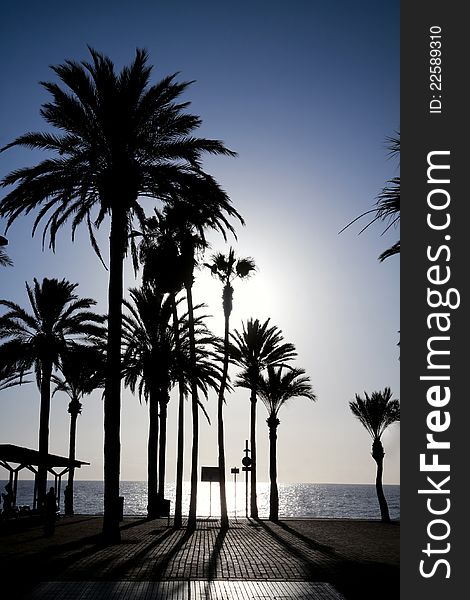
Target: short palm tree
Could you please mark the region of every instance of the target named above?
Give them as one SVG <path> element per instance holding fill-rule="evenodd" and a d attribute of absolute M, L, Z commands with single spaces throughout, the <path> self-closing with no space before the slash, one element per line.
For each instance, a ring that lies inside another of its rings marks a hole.
<path fill-rule="evenodd" d="M 270 501 L 269 520 L 278 522 L 279 514 L 279 498 L 277 480 L 277 429 L 280 423 L 278 416 L 280 409 L 291 399 L 297 397 L 304 397 L 315 402 L 317 398 L 311 387 L 310 380 L 303 369 L 297 368 L 291 368 L 284 371 L 284 367 L 267 366 L 267 377 L 261 376 L 258 388 L 259 396 L 267 408 L 268 414 L 267 424 L 269 429 L 270 449 Z"/>
<path fill-rule="evenodd" d="M 270 319 L 261 324 L 259 320 L 250 318 L 246 324 L 242 323 L 242 331 L 235 330 L 231 337 L 233 341 L 231 348 L 231 358 L 237 365 L 243 369 L 236 382 L 236 386 L 243 387 L 250 390 L 250 400 L 251 404 L 250 421 L 251 473 L 250 513 L 252 518 L 258 518 L 257 496 L 256 492 L 257 484 L 257 476 L 256 423 L 256 413 L 258 384 L 262 372 L 269 366 L 283 366 L 297 356 L 294 345 L 290 343 L 284 343 L 282 332 L 278 327 L 269 325 Z"/>
<path fill-rule="evenodd" d="M 194 189 L 205 190 L 209 202 L 221 202 L 228 206 L 231 202 L 212 177 L 202 171 L 201 158 L 206 154 L 234 156 L 221 142 L 197 137 L 193 133 L 201 124 L 200 117 L 184 112 L 190 103 L 179 99 L 191 83 L 175 81 L 176 74 L 166 77 L 156 84 L 150 85 L 151 69 L 146 51 L 138 49 L 131 65 L 116 73 L 113 61 L 90 47 L 91 61 L 78 63 L 70 60 L 52 68 L 64 87 L 54 83 L 41 83 L 53 99 L 42 106 L 41 115 L 58 133 L 26 133 L 2 149 L 18 146 L 52 152 L 53 156 L 34 166 L 17 169 L 3 179 L 2 186 L 16 185 L 0 202 L 0 217 L 6 217 L 8 227 L 21 215 L 39 209 L 32 232 L 46 218 L 44 234 L 50 233 L 50 245 L 54 247 L 57 232 L 68 220 L 72 220 L 72 237 L 79 223 L 87 223 L 93 248 L 99 253 L 92 226 L 98 227 L 110 216 L 107 373 L 104 401 L 104 505 L 103 536 L 105 541 L 111 543 L 120 541 L 119 516 L 120 430 L 121 388 L 120 372 L 123 284 L 123 263 L 128 247 L 133 219 L 144 223 L 145 215 L 141 205 L 142 198 L 148 197 L 170 203 L 182 194 L 189 198 Z M 195 203 L 204 194 L 195 194 Z"/>
<path fill-rule="evenodd" d="M 90 394 L 96 389 L 104 387 L 105 375 L 105 356 L 103 350 L 97 345 L 77 345 L 61 357 L 59 363 L 60 374 L 53 374 L 52 381 L 55 385 L 53 395 L 58 392 L 64 392 L 69 398 L 68 412 L 70 416 L 69 451 L 69 460 L 74 462 L 76 453 L 76 441 L 77 419 L 82 410 L 82 401 L 83 397 Z M 68 475 L 68 490 L 70 501 L 65 503 L 64 515 L 74 515 L 73 498 L 75 468 L 70 464 Z"/>
<path fill-rule="evenodd" d="M 389 179 L 377 198 L 375 208 L 374 208 L 363 213 L 354 219 L 339 232 L 340 233 L 358 220 L 367 215 L 372 214 L 374 215 L 372 219 L 359 233 L 360 234 L 377 221 L 387 222 L 387 226 L 382 233 L 382 235 L 392 227 L 397 226 L 400 220 L 400 176 Z M 389 156 L 399 156 L 400 152 L 400 133 L 397 137 L 392 137 L 388 138 L 389 152 Z M 381 262 L 390 257 L 400 253 L 400 240 L 379 255 L 379 259 Z"/>
<path fill-rule="evenodd" d="M 349 405 L 352 412 L 359 420 L 371 436 L 373 441 L 372 448 L 372 456 L 377 465 L 376 484 L 376 488 L 381 514 L 382 522 L 390 522 L 389 511 L 382 484 L 384 449 L 381 441 L 381 437 L 387 427 L 393 423 L 400 421 L 400 407 L 399 400 L 392 398 L 391 388 L 387 387 L 383 391 L 377 392 L 373 392 L 370 396 L 364 392 L 364 399 L 358 394 L 355 395 L 355 401 L 350 401 Z"/>
<path fill-rule="evenodd" d="M 34 369 L 41 398 L 39 433 L 39 451 L 43 464 L 39 466 L 37 476 L 38 501 L 40 508 L 45 499 L 47 483 L 46 459 L 49 447 L 49 423 L 51 392 L 51 380 L 53 369 L 59 366 L 61 359 L 85 337 L 101 335 L 103 318 L 88 309 L 97 303 L 89 298 L 79 298 L 74 292 L 78 285 L 65 280 L 61 280 L 44 278 L 41 284 L 35 278 L 33 286 L 26 284 L 27 293 L 33 313 L 28 312 L 16 303 L 6 300 L 0 300 L 0 305 L 8 309 L 0 318 L 0 339 L 7 340 L 0 347 L 0 364 L 8 370 L 13 370 L 21 376 L 30 369 Z"/>
<path fill-rule="evenodd" d="M 225 458 L 224 437 L 223 406 L 225 399 L 225 393 L 228 381 L 228 370 L 230 354 L 229 334 L 230 330 L 229 322 L 233 304 L 233 283 L 235 279 L 247 279 L 256 267 L 253 259 L 248 257 L 239 259 L 235 257 L 234 251 L 231 247 L 228 254 L 216 253 L 211 258 L 212 262 L 205 265 L 210 269 L 213 276 L 219 279 L 223 286 L 223 306 L 225 326 L 224 331 L 223 373 L 218 398 L 218 460 L 220 484 L 221 527 L 228 527 L 228 521 L 225 479 Z"/>
<path fill-rule="evenodd" d="M 163 420 L 162 408 L 166 411 L 171 374 L 170 370 L 172 334 L 169 324 L 171 316 L 171 304 L 155 286 L 146 285 L 139 289 L 130 289 L 131 302 L 123 301 L 129 313 L 123 316 L 123 352 L 122 369 L 125 385 L 129 387 L 133 393 L 137 390 L 140 401 L 144 400 L 148 403 L 149 411 L 148 455 L 148 518 L 156 518 L 159 514 L 158 451 L 159 439 L 159 406 L 161 420 Z"/>

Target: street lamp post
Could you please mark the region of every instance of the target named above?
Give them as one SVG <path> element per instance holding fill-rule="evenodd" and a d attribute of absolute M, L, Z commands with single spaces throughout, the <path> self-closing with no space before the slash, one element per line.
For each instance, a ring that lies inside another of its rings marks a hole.
<path fill-rule="evenodd" d="M 242 471 L 245 471 L 246 497 L 246 503 L 245 510 L 247 519 L 248 517 L 248 472 L 251 471 L 251 467 L 252 459 L 248 455 L 250 452 L 248 445 L 248 441 L 247 439 L 244 451 L 245 455 L 242 459 L 242 465 L 243 463 Z"/>

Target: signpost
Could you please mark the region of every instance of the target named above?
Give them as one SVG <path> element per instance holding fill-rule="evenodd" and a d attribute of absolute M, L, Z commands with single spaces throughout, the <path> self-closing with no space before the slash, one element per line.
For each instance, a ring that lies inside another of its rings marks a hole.
<path fill-rule="evenodd" d="M 238 473 L 239 475 L 239 468 L 235 467 L 233 468 L 231 468 L 231 472 L 234 476 L 234 504 L 235 508 L 234 510 L 235 516 L 235 520 L 237 516 L 236 501 L 236 478 Z"/>
<path fill-rule="evenodd" d="M 210 482 L 210 499 L 209 518 L 211 515 L 211 490 L 212 482 L 220 482 L 220 471 L 218 466 L 214 467 L 201 467 L 201 482 Z"/>

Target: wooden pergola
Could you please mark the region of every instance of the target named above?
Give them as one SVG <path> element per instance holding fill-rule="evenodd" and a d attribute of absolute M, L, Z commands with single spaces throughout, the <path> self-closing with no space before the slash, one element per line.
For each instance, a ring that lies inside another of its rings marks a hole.
<path fill-rule="evenodd" d="M 13 507 L 16 507 L 16 502 L 18 479 L 18 475 L 21 470 L 28 469 L 36 475 L 38 471 L 37 466 L 44 466 L 44 462 L 41 457 L 39 451 L 23 447 L 10 444 L 0 444 L 0 465 L 9 471 L 9 481 L 12 487 L 13 493 Z M 55 491 L 59 507 L 60 501 L 61 478 L 65 474 L 72 468 L 79 468 L 83 465 L 89 465 L 90 463 L 82 461 L 76 460 L 71 461 L 70 458 L 48 453 L 45 465 L 47 469 L 54 477 L 55 487 Z M 37 483 L 35 478 L 34 488 L 33 505 L 33 510 L 37 509 Z M 11 463 L 17 464 L 13 467 Z"/>

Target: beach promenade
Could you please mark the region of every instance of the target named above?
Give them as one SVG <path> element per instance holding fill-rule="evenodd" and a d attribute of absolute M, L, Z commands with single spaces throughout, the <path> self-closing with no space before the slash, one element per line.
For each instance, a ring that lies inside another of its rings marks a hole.
<path fill-rule="evenodd" d="M 220 531 L 220 522 L 214 519 L 199 519 L 196 531 L 190 534 L 184 529 L 174 530 L 165 519 L 149 521 L 127 516 L 121 524 L 122 544 L 104 547 L 100 543 L 102 517 L 79 515 L 58 520 L 53 537 L 45 537 L 40 526 L 0 534 L 0 562 L 4 576 L 14 588 L 10 597 L 36 600 L 149 599 L 242 599 L 291 598 L 325 600 L 393 599 L 399 597 L 399 523 L 383 524 L 377 521 L 337 519 L 284 519 L 277 524 L 262 520 L 240 519 L 232 521 L 228 531 Z"/>

